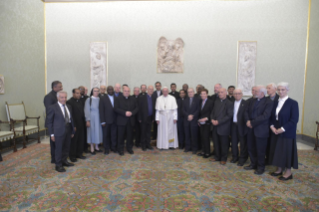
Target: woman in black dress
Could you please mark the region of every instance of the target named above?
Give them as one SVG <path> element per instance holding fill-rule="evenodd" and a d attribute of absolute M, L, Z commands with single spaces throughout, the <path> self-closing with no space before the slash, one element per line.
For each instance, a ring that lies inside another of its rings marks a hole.
<path fill-rule="evenodd" d="M 279 98 L 278 102 L 274 102 L 274 105 L 270 121 L 270 129 L 272 130 L 271 141 L 271 147 L 270 158 L 272 165 L 277 166 L 277 170 L 270 175 L 274 176 L 278 176 L 282 175 L 279 179 L 284 181 L 289 180 L 294 178 L 291 172 L 291 168 L 298 169 L 298 161 L 296 140 L 296 136 L 297 124 L 299 119 L 299 115 L 298 102 L 288 97 L 289 84 L 285 82 L 277 84 L 277 91 L 280 98 Z"/>

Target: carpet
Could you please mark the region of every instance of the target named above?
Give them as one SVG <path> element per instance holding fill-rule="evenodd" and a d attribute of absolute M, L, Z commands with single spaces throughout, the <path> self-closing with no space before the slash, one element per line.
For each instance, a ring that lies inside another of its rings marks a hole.
<path fill-rule="evenodd" d="M 78 161 L 74 167 L 68 168 L 65 173 L 59 173 L 54 170 L 55 165 L 50 163 L 49 144 L 36 144 L 18 152 L 4 157 L 4 161 L 0 163 L 0 211 L 121 211 L 125 212 L 136 211 L 186 212 L 201 211 L 319 211 L 319 152 L 313 151 L 299 151 L 299 170 L 293 170 L 294 179 L 286 182 L 281 181 L 269 175 L 269 171 L 274 171 L 274 167 L 267 167 L 267 172 L 261 176 L 257 176 L 251 171 L 246 171 L 234 164 L 228 163 L 224 166 L 180 150 L 152 151 L 143 152 L 139 149 L 134 149 L 135 155 L 126 154 L 122 156 L 112 153 L 107 156 L 102 154 L 88 155 L 88 159 Z"/>

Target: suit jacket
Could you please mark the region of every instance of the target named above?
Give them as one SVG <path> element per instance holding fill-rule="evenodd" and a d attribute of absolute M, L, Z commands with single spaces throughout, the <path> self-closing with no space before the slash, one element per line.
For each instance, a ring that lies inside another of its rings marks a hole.
<path fill-rule="evenodd" d="M 265 138 L 269 137 L 269 120 L 271 113 L 273 105 L 273 101 L 266 97 L 265 97 L 261 99 L 258 105 L 255 110 L 256 110 L 256 116 L 254 119 L 252 116 L 254 110 L 255 104 L 258 99 L 256 98 L 250 100 L 249 105 L 245 113 L 245 121 L 246 123 L 249 119 L 254 130 L 254 134 L 256 137 Z"/>
<path fill-rule="evenodd" d="M 192 102 L 191 106 L 190 103 L 190 99 L 189 97 L 185 98 L 184 102 L 183 103 L 183 107 L 184 121 L 184 125 L 187 126 L 191 125 L 192 126 L 197 126 L 198 124 L 198 118 L 200 107 L 200 99 L 194 96 Z M 189 115 L 193 115 L 193 117 L 192 121 L 188 121 L 188 117 Z"/>
<path fill-rule="evenodd" d="M 54 104 L 58 102 L 57 97 L 57 92 L 56 92 L 53 90 L 47 94 L 44 98 L 44 104 L 46 111 L 46 115 L 47 117 L 47 112 L 49 107 Z M 45 127 L 47 128 L 48 126 L 46 125 L 46 121 L 45 123 Z"/>
<path fill-rule="evenodd" d="M 138 104 L 139 104 L 138 120 L 142 122 L 143 123 L 147 123 L 148 120 L 146 119 L 149 117 L 148 112 L 149 107 L 148 104 L 148 95 L 144 95 L 140 97 L 139 96 L 139 100 Z M 155 106 L 156 100 L 152 95 L 152 110 L 153 112 L 151 117 L 151 121 L 154 121 L 155 119 Z"/>
<path fill-rule="evenodd" d="M 135 96 L 134 94 L 130 96 L 132 97 L 130 98 L 134 98 L 136 100 L 137 104 L 139 104 L 139 100 L 141 92 L 139 95 Z M 139 123 L 138 120 L 139 122 L 138 117 L 138 112 L 134 117 L 135 122 Z"/>
<path fill-rule="evenodd" d="M 217 133 L 220 135 L 226 136 L 230 135 L 231 131 L 231 126 L 233 115 L 233 106 L 234 106 L 232 102 L 226 98 L 222 101 L 220 100 L 216 100 L 211 114 L 211 119 L 217 120 L 218 121 L 218 125 L 216 126 L 212 126 L 217 128 Z"/>
<path fill-rule="evenodd" d="M 159 96 L 157 94 L 157 90 L 155 90 L 152 95 L 156 100 Z M 160 91 L 160 95 L 162 95 L 162 91 Z"/>
<path fill-rule="evenodd" d="M 202 104 L 203 100 L 200 101 L 200 106 L 199 115 L 198 119 L 201 119 L 207 117 L 205 118 L 209 118 L 208 119 L 205 124 L 206 125 L 211 125 L 211 121 L 210 117 L 213 107 L 213 101 L 211 99 L 207 98 L 207 99 L 203 108 L 202 109 Z"/>
<path fill-rule="evenodd" d="M 186 98 L 183 99 L 179 98 L 178 100 L 177 98 L 178 112 L 178 120 L 182 120 L 180 119 L 184 118 L 183 110 L 183 106 L 185 99 Z"/>
<path fill-rule="evenodd" d="M 49 107 L 47 113 L 47 117 L 46 121 L 47 123 L 49 134 L 50 135 L 54 134 L 55 138 L 57 136 L 63 136 L 65 131 L 65 119 L 62 111 L 58 103 L 55 103 Z M 72 111 L 71 106 L 67 105 L 68 109 L 70 113 L 70 121 L 71 121 L 70 125 L 70 129 L 73 135 L 75 133 L 74 130 L 74 124 L 72 115 Z"/>
<path fill-rule="evenodd" d="M 213 106 L 214 108 L 214 104 L 216 100 L 220 100 L 219 95 L 218 94 L 214 94 L 209 98 L 211 99 L 213 103 Z"/>
<path fill-rule="evenodd" d="M 130 95 L 127 99 L 123 96 L 119 96 L 118 98 L 115 98 L 114 107 L 117 114 L 117 118 L 116 121 L 117 125 L 122 126 L 124 126 L 128 124 L 131 124 L 131 126 L 135 126 L 135 117 L 133 117 L 137 114 L 138 110 L 138 104 L 135 98 L 132 98 Z M 132 116 L 130 117 L 126 117 L 125 113 L 127 112 L 128 111 L 132 112 Z"/>
<path fill-rule="evenodd" d="M 119 92 L 118 96 L 115 95 L 115 91 L 114 93 L 114 96 L 117 97 L 123 96 L 123 93 L 121 92 Z"/>
<path fill-rule="evenodd" d="M 114 95 L 114 107 L 113 106 L 110 99 L 108 95 L 104 95 L 106 96 L 101 97 L 99 103 L 99 104 L 100 122 L 103 123 L 107 124 L 111 124 L 116 123 L 117 113 L 116 115 L 115 108 L 115 101 L 116 97 Z"/>
<path fill-rule="evenodd" d="M 108 94 L 102 93 L 100 93 L 99 96 L 100 98 L 106 96 Z"/>
<path fill-rule="evenodd" d="M 290 98 L 288 98 L 283 105 L 281 109 L 278 114 L 278 121 L 279 126 L 284 128 L 285 132 L 284 132 L 278 136 L 280 136 L 285 138 L 296 139 L 296 136 L 297 124 L 299 120 L 299 113 L 298 102 Z M 275 101 L 274 104 L 271 115 L 270 124 L 270 125 L 274 125 L 276 128 L 276 109 L 278 105 L 279 101 Z"/>
<path fill-rule="evenodd" d="M 67 101 L 67 105 L 71 106 L 72 115 L 74 123 L 74 126 L 79 129 L 84 128 L 85 119 L 84 108 L 80 100 L 78 100 L 72 97 Z"/>
<path fill-rule="evenodd" d="M 86 101 L 88 97 L 89 99 L 89 96 L 85 95 L 81 95 L 80 100 L 84 108 L 85 104 Z"/>
<path fill-rule="evenodd" d="M 147 93 L 142 92 L 139 94 L 139 98 L 141 96 L 145 96 Z"/>
<path fill-rule="evenodd" d="M 175 91 L 174 93 L 172 92 L 168 93 L 171 95 L 175 97 L 176 99 L 176 100 L 180 98 L 179 93 L 180 92 Z"/>
<path fill-rule="evenodd" d="M 231 96 L 231 98 L 228 94 L 227 97 L 231 102 L 234 102 L 235 100 L 234 96 Z"/>
<path fill-rule="evenodd" d="M 248 106 L 249 101 L 248 103 L 246 100 L 242 99 L 238 109 L 237 116 L 237 123 L 239 135 L 242 137 L 246 135 L 248 130 L 248 127 L 246 126 L 245 115 L 246 110 Z M 233 102 L 235 108 L 235 101 L 234 103 Z"/>

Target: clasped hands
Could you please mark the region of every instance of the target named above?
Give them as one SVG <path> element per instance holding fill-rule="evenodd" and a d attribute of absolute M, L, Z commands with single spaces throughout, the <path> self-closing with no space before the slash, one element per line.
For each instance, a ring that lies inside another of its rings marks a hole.
<path fill-rule="evenodd" d="M 280 128 L 277 129 L 273 126 L 270 127 L 270 128 L 274 134 L 278 135 L 279 134 L 283 133 L 284 131 Z"/>

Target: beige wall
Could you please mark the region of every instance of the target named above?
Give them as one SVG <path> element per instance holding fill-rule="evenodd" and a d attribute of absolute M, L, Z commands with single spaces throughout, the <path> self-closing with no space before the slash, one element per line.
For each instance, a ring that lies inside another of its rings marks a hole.
<path fill-rule="evenodd" d="M 41 128 L 44 128 L 43 115 L 44 107 L 42 102 L 45 91 L 44 60 L 44 4 L 39 0 L 0 0 L 0 74 L 4 75 L 5 79 L 5 94 L 0 96 L 0 120 L 6 120 L 5 102 L 12 103 L 24 102 L 26 106 L 27 115 L 32 116 L 41 116 Z"/>
<path fill-rule="evenodd" d="M 304 115 L 303 134 L 315 137 L 316 127 L 315 121 L 319 121 L 319 64 L 318 66 L 319 53 L 319 1 L 315 0 L 311 0 L 311 9 L 309 37 L 308 58 L 308 62 L 305 91 L 305 100 Z"/>
<path fill-rule="evenodd" d="M 193 88 L 199 83 L 203 84 L 212 92 L 214 83 L 220 82 L 224 85 L 236 84 L 237 42 L 241 40 L 257 40 L 257 59 L 256 84 L 265 84 L 273 82 L 287 81 L 293 85 L 290 92 L 290 96 L 298 101 L 300 108 L 300 120 L 297 131 L 301 132 L 301 119 L 303 99 L 303 84 L 304 80 L 308 11 L 308 1 L 292 0 L 260 0 L 258 1 L 159 1 L 155 2 L 139 1 L 96 3 L 54 3 L 46 4 L 48 86 L 51 81 L 58 79 L 62 81 L 65 89 L 70 93 L 72 88 L 82 85 L 90 86 L 89 63 L 89 43 L 95 41 L 108 41 L 108 54 L 109 84 L 113 85 L 117 82 L 126 83 L 132 87 L 143 83 L 152 84 L 159 79 L 164 86 L 175 82 L 180 90 L 183 83 L 189 83 Z M 156 48 L 158 40 L 161 36 L 171 39 L 182 38 L 185 43 L 185 74 L 156 74 Z"/>

